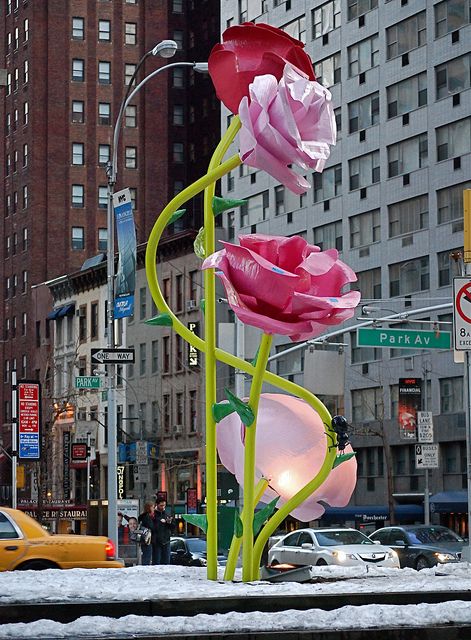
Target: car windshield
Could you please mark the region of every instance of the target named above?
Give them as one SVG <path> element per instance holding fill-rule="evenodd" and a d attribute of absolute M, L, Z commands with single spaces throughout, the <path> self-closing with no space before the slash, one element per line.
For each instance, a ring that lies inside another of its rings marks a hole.
<path fill-rule="evenodd" d="M 195 538 L 193 539 L 187 539 L 186 541 L 188 549 L 193 553 L 205 553 L 206 551 L 206 540 L 202 539 Z"/>
<path fill-rule="evenodd" d="M 463 539 L 452 531 L 444 527 L 431 527 L 429 528 L 420 528 L 407 530 L 407 533 L 412 544 L 429 544 L 453 542 L 463 542 Z"/>
<path fill-rule="evenodd" d="M 315 532 L 315 536 L 320 546 L 348 545 L 353 544 L 374 544 L 370 539 L 360 532 L 356 530 L 334 530 L 330 531 Z"/>

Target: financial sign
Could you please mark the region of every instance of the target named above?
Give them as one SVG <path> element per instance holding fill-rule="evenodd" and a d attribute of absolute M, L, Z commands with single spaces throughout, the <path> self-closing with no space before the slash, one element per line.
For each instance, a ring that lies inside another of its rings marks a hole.
<path fill-rule="evenodd" d="M 416 466 L 417 469 L 437 468 L 439 467 L 439 444 L 415 444 Z"/>
<path fill-rule="evenodd" d="M 357 342 L 358 346 L 368 346 L 388 348 L 423 349 L 451 349 L 451 333 L 443 331 L 436 332 L 432 331 L 368 328 L 361 327 L 357 329 Z"/>
<path fill-rule="evenodd" d="M 434 438 L 433 427 L 433 420 L 431 411 L 418 411 L 417 414 L 417 438 L 419 443 L 433 443 Z"/>
<path fill-rule="evenodd" d="M 400 433 L 400 438 L 406 440 L 416 440 L 417 414 L 421 406 L 421 379 L 415 378 L 401 378 L 399 381 L 399 401 L 398 414 Z"/>
<path fill-rule="evenodd" d="M 40 459 L 40 382 L 21 382 L 17 384 L 18 390 L 18 409 L 17 413 L 18 417 L 18 436 L 19 448 L 18 452 L 19 458 L 28 459 Z"/>

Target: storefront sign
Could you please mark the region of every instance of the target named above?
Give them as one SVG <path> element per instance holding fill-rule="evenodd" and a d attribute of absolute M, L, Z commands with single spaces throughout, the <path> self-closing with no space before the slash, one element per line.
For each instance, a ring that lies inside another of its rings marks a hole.
<path fill-rule="evenodd" d="M 117 465 L 117 495 L 118 499 L 124 499 L 126 494 L 125 481 L 125 465 Z"/>
<path fill-rule="evenodd" d="M 47 520 L 53 520 L 57 519 L 68 520 L 87 520 L 87 508 L 75 508 L 55 509 L 47 508 L 42 510 L 41 515 L 42 519 Z M 33 508 L 29 509 L 21 508 L 22 511 L 31 517 L 36 518 L 38 517 L 37 508 Z"/>
<path fill-rule="evenodd" d="M 69 431 L 64 431 L 63 434 L 63 493 L 65 498 L 69 497 L 70 493 L 70 453 L 71 435 Z"/>
<path fill-rule="evenodd" d="M 186 513 L 193 514 L 197 513 L 197 490 L 194 488 L 189 488 L 186 492 Z"/>

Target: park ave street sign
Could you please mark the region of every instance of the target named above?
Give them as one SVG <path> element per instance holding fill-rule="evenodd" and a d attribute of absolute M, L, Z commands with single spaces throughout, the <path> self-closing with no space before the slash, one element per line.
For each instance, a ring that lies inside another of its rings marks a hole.
<path fill-rule="evenodd" d="M 439 331 L 441 332 L 397 329 L 369 328 L 361 327 L 357 329 L 357 345 L 389 348 L 434 349 L 443 349 L 447 350 L 451 348 L 451 332 Z"/>
<path fill-rule="evenodd" d="M 101 386 L 101 377 L 85 376 L 75 376 L 75 388 L 80 389 L 99 389 Z"/>
<path fill-rule="evenodd" d="M 91 359 L 92 363 L 108 364 L 135 363 L 135 353 L 134 349 L 102 348 L 104 349 L 91 349 Z"/>

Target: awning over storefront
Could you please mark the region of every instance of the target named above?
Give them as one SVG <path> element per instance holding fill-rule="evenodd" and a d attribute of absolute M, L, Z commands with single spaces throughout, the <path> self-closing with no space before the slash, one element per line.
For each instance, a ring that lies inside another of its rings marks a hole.
<path fill-rule="evenodd" d="M 467 491 L 463 490 L 459 490 L 455 491 L 448 491 L 435 494 L 430 497 L 430 507 L 432 512 L 439 513 L 466 513 L 468 510 L 468 506 Z"/>
<path fill-rule="evenodd" d="M 385 521 L 390 519 L 389 513 L 389 509 L 386 505 L 382 506 L 370 506 L 349 506 L 342 508 L 327 507 L 321 519 L 321 520 L 336 521 L 340 522 L 349 520 L 353 520 L 361 522 Z M 423 505 L 409 504 L 403 504 L 399 505 L 395 505 L 394 511 L 397 520 L 401 522 L 419 520 L 423 520 L 424 514 Z"/>
<path fill-rule="evenodd" d="M 59 306 L 55 308 L 47 315 L 47 319 L 51 320 L 55 320 L 59 318 L 73 314 L 75 310 L 75 303 L 70 303 L 68 304 Z"/>

